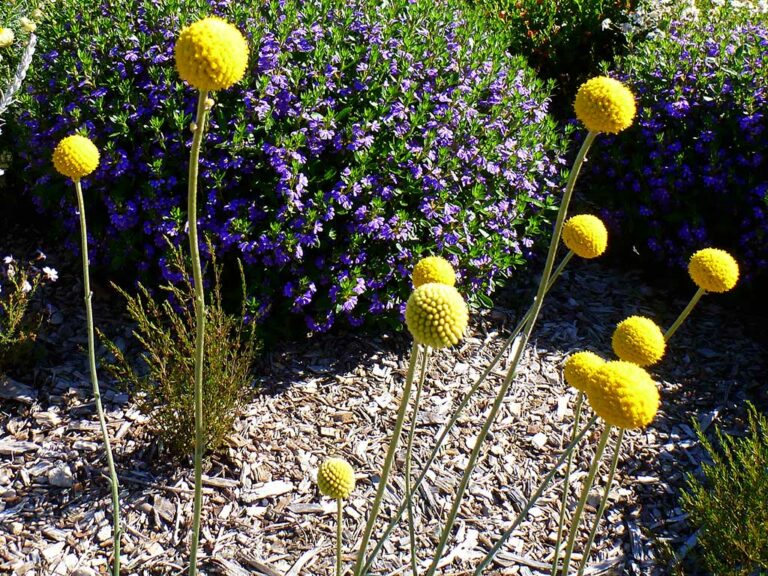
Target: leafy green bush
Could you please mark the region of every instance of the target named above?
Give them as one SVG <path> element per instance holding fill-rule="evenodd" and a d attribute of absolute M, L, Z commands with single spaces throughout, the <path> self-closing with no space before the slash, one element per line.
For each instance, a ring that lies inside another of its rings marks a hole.
<path fill-rule="evenodd" d="M 100 334 L 115 360 L 106 366 L 110 374 L 135 392 L 139 409 L 149 416 L 152 430 L 172 453 L 181 457 L 190 455 L 194 444 L 194 361 L 195 341 L 194 292 L 189 271 L 179 247 L 171 251 L 169 264 L 184 280 L 178 284 L 165 286 L 169 297 L 158 301 L 142 284 L 138 285 L 139 294 L 133 296 L 117 288 L 126 299 L 128 316 L 136 323 L 134 334 L 144 350 L 141 356 L 145 367 L 136 367 L 116 345 Z M 233 421 L 252 391 L 251 370 L 259 349 L 255 333 L 255 323 L 245 326 L 241 317 L 225 313 L 222 302 L 220 269 L 212 253 L 213 285 L 207 305 L 203 393 L 205 449 L 217 449 L 231 431 Z M 241 267 L 242 289 L 246 289 Z"/>
<path fill-rule="evenodd" d="M 434 250 L 462 269 L 461 288 L 476 301 L 488 302 L 488 293 L 530 258 L 534 242 L 546 234 L 544 224 L 556 201 L 566 140 L 547 112 L 549 89 L 519 57 L 510 58 L 483 20 L 463 11 L 462 1 L 430 2 L 355 0 L 349 3 L 308 0 L 221 2 L 210 0 L 101 0 L 96 7 L 81 1 L 55 4 L 52 11 L 14 128 L 21 187 L 42 209 L 75 230 L 76 214 L 63 193 L 65 182 L 51 174 L 50 152 L 59 138 L 76 130 L 85 131 L 103 152 L 100 168 L 82 184 L 87 187 L 93 261 L 123 269 L 131 265 L 174 281 L 166 263 L 165 234 L 178 242 L 184 239 L 187 154 L 195 95 L 182 84 L 174 67 L 173 44 L 180 28 L 202 14 L 216 13 L 237 25 L 248 37 L 253 56 L 245 79 L 231 90 L 216 94 L 201 170 L 200 226 L 210 235 L 222 261 L 235 255 L 245 261 L 255 316 L 271 312 L 283 326 L 297 319 L 303 332 L 327 330 L 338 320 L 355 326 L 376 316 L 397 321 L 411 287 L 408 275 L 412 262 Z"/>
<path fill-rule="evenodd" d="M 24 0 L 14 1 L 4 0 L 0 5 L 0 30 L 6 29 L 12 32 L 13 41 L 8 43 L 7 39 L 11 37 L 0 34 L 0 94 L 6 90 L 21 58 L 25 43 L 29 37 L 29 32 L 23 28 L 20 22 L 20 18 L 29 18 L 33 11 L 38 8 L 40 2 L 33 0 Z"/>
<path fill-rule="evenodd" d="M 622 51 L 626 42 L 620 25 L 626 22 L 636 0 L 575 0 L 553 1 L 531 0 L 482 0 L 475 2 L 468 0 L 471 5 L 475 5 L 490 19 L 495 21 L 500 35 L 511 53 L 525 56 L 532 67 L 537 70 L 542 78 L 557 80 L 555 111 L 565 118 L 572 118 L 572 103 L 578 85 L 598 71 L 600 61 L 611 61 L 616 53 Z"/>
<path fill-rule="evenodd" d="M 620 137 L 603 139 L 589 175 L 590 198 L 600 206 L 616 240 L 627 246 L 636 246 L 643 257 L 657 265 L 661 261 L 672 267 L 685 268 L 689 255 L 700 248 L 715 245 L 731 251 L 742 265 L 746 281 L 768 269 L 768 187 L 764 175 L 768 169 L 768 114 L 768 71 L 764 64 L 768 33 L 768 15 L 729 7 L 701 6 L 699 14 L 679 9 L 669 24 L 662 20 L 660 29 L 642 32 L 645 40 L 617 65 L 620 78 L 635 89 L 638 99 L 638 117 L 635 125 Z"/>
<path fill-rule="evenodd" d="M 56 270 L 48 267 L 40 269 L 33 264 L 20 263 L 11 256 L 5 256 L 0 262 L 0 373 L 23 368 L 35 359 L 34 347 L 44 314 L 31 308 L 32 301 L 38 290 L 46 281 L 54 281 L 58 278 Z"/>
<path fill-rule="evenodd" d="M 741 439 L 715 432 L 719 449 L 715 448 L 697 426 L 697 435 L 712 459 L 714 464 L 702 464 L 705 483 L 690 474 L 687 479 L 688 491 L 682 495 L 682 506 L 689 515 L 692 526 L 701 528 L 698 540 L 705 564 L 712 573 L 721 576 L 745 576 L 756 573 L 757 569 L 768 569 L 768 420 L 750 404 L 749 413 L 750 435 Z"/>

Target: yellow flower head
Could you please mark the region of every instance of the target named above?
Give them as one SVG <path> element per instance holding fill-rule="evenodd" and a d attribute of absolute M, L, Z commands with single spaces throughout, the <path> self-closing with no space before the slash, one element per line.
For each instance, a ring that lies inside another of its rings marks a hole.
<path fill-rule="evenodd" d="M 659 361 L 664 356 L 666 345 L 664 335 L 658 325 L 651 319 L 640 316 L 631 316 L 619 323 L 612 336 L 612 347 L 617 356 L 621 359 L 642 366 L 649 366 Z"/>
<path fill-rule="evenodd" d="M 337 500 L 348 498 L 355 486 L 355 480 L 353 468 L 349 463 L 342 459 L 338 458 L 331 458 L 324 461 L 318 470 L 317 477 L 317 482 L 320 492 L 324 495 Z"/>
<path fill-rule="evenodd" d="M 563 372 L 566 383 L 575 388 L 586 393 L 589 389 L 593 377 L 598 369 L 602 367 L 605 362 L 601 357 L 594 353 L 589 351 L 581 351 L 570 356 L 565 362 Z"/>
<path fill-rule="evenodd" d="M 635 364 L 623 361 L 612 361 L 606 363 L 596 371 L 591 381 L 588 394 L 589 401 L 597 415 L 604 419 L 606 423 L 623 428 L 641 428 L 647 426 L 653 419 L 658 410 L 660 399 L 656 384 L 646 370 Z"/>
<path fill-rule="evenodd" d="M 420 286 L 414 290 L 406 305 L 406 324 L 416 342 L 438 349 L 457 344 L 463 335 L 468 324 L 468 309 L 464 300 L 454 287 L 436 283 L 428 283 Z"/>
<path fill-rule="evenodd" d="M 691 257 L 688 268 L 689 274 L 697 286 L 709 292 L 721 293 L 731 290 L 737 283 L 739 276 L 739 267 L 735 259 L 726 251 L 714 248 L 707 248 L 698 251 Z"/>
<path fill-rule="evenodd" d="M 427 283 L 437 283 L 451 286 L 455 286 L 456 277 L 454 269 L 446 259 L 436 256 L 429 256 L 419 261 L 415 266 L 413 270 L 412 277 L 413 284 L 415 288 Z"/>
<path fill-rule="evenodd" d="M 608 77 L 601 76 L 593 78 L 582 84 L 577 93 L 574 106 L 575 112 L 577 117 L 589 131 L 594 132 L 617 133 L 631 126 L 636 112 L 635 100 L 631 91 L 619 81 Z"/>
<path fill-rule="evenodd" d="M 607 247 L 608 238 L 608 234 L 605 226 L 601 220 L 595 216 L 587 214 L 583 214 L 572 217 L 566 221 L 563 228 L 562 235 L 563 241 L 567 247 L 580 257 L 587 259 L 595 258 L 603 254 Z"/>
<path fill-rule="evenodd" d="M 0 48 L 4 48 L 12 45 L 14 41 L 15 36 L 13 30 L 9 28 L 4 28 L 0 27 Z"/>
<path fill-rule="evenodd" d="M 93 172 L 98 167 L 100 156 L 99 151 L 90 139 L 80 135 L 73 135 L 63 138 L 56 147 L 53 154 L 53 163 L 56 170 L 61 174 L 73 180 L 77 181 Z"/>
<path fill-rule="evenodd" d="M 176 66 L 181 78 L 200 91 L 212 91 L 226 89 L 243 78 L 248 64 L 249 52 L 246 40 L 237 28 L 222 19 L 215 17 L 208 17 L 185 27 L 181 32 L 174 49 Z"/>

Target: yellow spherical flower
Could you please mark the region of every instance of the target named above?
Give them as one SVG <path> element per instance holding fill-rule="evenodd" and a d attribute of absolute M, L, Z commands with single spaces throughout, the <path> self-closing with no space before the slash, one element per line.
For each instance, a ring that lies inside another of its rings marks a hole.
<path fill-rule="evenodd" d="M 567 247 L 580 257 L 588 259 L 595 258 L 603 254 L 607 247 L 608 235 L 606 228 L 602 221 L 598 217 L 588 214 L 583 214 L 572 217 L 566 221 L 563 227 L 562 235 L 563 241 Z"/>
<path fill-rule="evenodd" d="M 570 356 L 565 362 L 563 372 L 566 383 L 575 388 L 583 392 L 589 392 L 591 380 L 598 369 L 602 367 L 605 362 L 601 357 L 594 353 L 589 351 L 581 351 Z"/>
<path fill-rule="evenodd" d="M 417 343 L 427 345 L 437 349 L 457 344 L 463 335 L 468 323 L 468 309 L 464 300 L 454 287 L 436 283 L 428 283 L 420 286 L 414 290 L 406 305 L 406 324 L 414 339 Z"/>
<path fill-rule="evenodd" d="M 437 283 L 451 286 L 455 285 L 456 277 L 455 272 L 452 266 L 446 259 L 436 256 L 429 256 L 419 261 L 415 266 L 413 270 L 412 277 L 413 284 L 415 288 L 428 283 Z"/>
<path fill-rule="evenodd" d="M 320 492 L 324 495 L 336 499 L 347 499 L 355 487 L 355 480 L 353 468 L 349 463 L 342 459 L 338 458 L 331 458 L 324 461 L 318 470 L 317 477 L 317 482 Z"/>
<path fill-rule="evenodd" d="M 635 100 L 631 91 L 619 81 L 608 77 L 600 77 L 593 78 L 582 84 L 577 93 L 574 106 L 576 115 L 589 131 L 594 132 L 617 133 L 631 126 L 636 112 Z"/>
<path fill-rule="evenodd" d="M 4 28 L 0 27 L 0 48 L 4 48 L 12 45 L 14 41 L 15 36 L 13 30 L 9 28 Z"/>
<path fill-rule="evenodd" d="M 214 91 L 228 88 L 243 78 L 248 64 L 249 52 L 246 40 L 237 28 L 220 18 L 210 17 L 196 22 L 181 31 L 174 50 L 177 69 L 181 78 L 200 91 Z"/>
<path fill-rule="evenodd" d="M 697 286 L 709 292 L 721 293 L 731 290 L 737 283 L 739 276 L 739 267 L 735 259 L 726 251 L 714 248 L 707 248 L 698 251 L 691 257 L 688 268 L 689 274 Z"/>
<path fill-rule="evenodd" d="M 56 170 L 61 174 L 75 181 L 77 181 L 91 173 L 98 167 L 100 156 L 98 150 L 91 140 L 81 135 L 73 135 L 63 138 L 56 147 L 53 154 L 53 163 Z"/>
<path fill-rule="evenodd" d="M 588 397 L 594 411 L 609 424 L 623 428 L 641 428 L 647 426 L 653 419 L 658 410 L 660 399 L 656 384 L 646 370 L 635 364 L 623 361 L 612 361 L 606 363 L 596 371 L 591 380 Z"/>
<path fill-rule="evenodd" d="M 617 356 L 621 359 L 642 366 L 649 366 L 659 361 L 664 356 L 666 345 L 664 334 L 658 325 L 651 319 L 640 316 L 631 316 L 618 324 L 612 336 L 612 347 Z"/>

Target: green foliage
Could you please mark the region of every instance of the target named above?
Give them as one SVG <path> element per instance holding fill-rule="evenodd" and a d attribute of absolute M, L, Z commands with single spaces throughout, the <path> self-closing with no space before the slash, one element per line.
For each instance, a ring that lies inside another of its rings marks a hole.
<path fill-rule="evenodd" d="M 690 474 L 687 479 L 688 491 L 682 495 L 682 504 L 694 526 L 702 528 L 698 538 L 705 564 L 711 572 L 720 576 L 745 576 L 757 573 L 757 569 L 768 569 L 768 467 L 768 420 L 750 404 L 749 409 L 750 435 L 741 439 L 715 432 L 719 449 L 715 449 L 697 425 L 697 434 L 714 463 L 702 465 L 706 481 L 702 483 Z"/>
<path fill-rule="evenodd" d="M 24 17 L 31 18 L 32 13 L 41 3 L 36 0 L 3 0 L 0 4 L 0 28 L 10 28 L 14 34 L 14 41 L 12 45 L 0 49 L 0 91 L 4 91 L 10 82 L 18 64 L 26 42 L 30 34 L 23 30 L 19 22 L 20 18 Z"/>
<path fill-rule="evenodd" d="M 42 321 L 42 313 L 30 311 L 30 305 L 42 281 L 42 277 L 33 270 L 20 266 L 15 261 L 11 261 L 1 266 L 2 272 L 0 279 L 0 373 L 26 366 L 34 359 L 34 346 Z"/>
<path fill-rule="evenodd" d="M 115 360 L 106 367 L 111 375 L 127 385 L 135 395 L 140 410 L 151 417 L 151 428 L 172 454 L 184 456 L 192 452 L 194 441 L 194 360 L 195 342 L 194 289 L 181 248 L 171 251 L 171 266 L 186 279 L 179 284 L 165 286 L 169 297 L 161 301 L 152 297 L 144 285 L 138 284 L 138 294 L 134 296 L 117 287 L 126 300 L 128 316 L 136 323 L 134 334 L 144 350 L 142 356 L 147 370 L 137 369 L 114 343 L 101 336 Z M 226 313 L 223 306 L 221 288 L 221 269 L 212 254 L 213 286 L 209 291 L 210 300 L 207 304 L 203 393 L 205 449 L 212 450 L 219 448 L 231 430 L 233 422 L 251 392 L 251 370 L 259 349 L 254 322 L 247 326 L 242 321 L 244 311 L 238 316 Z M 245 291 L 244 280 L 241 266 L 241 280 Z"/>
<path fill-rule="evenodd" d="M 424 255 L 440 253 L 462 270 L 461 289 L 470 299 L 487 305 L 490 292 L 528 262 L 536 242 L 543 240 L 560 191 L 560 172 L 567 141 L 548 112 L 549 84 L 538 79 L 521 57 L 508 57 L 500 39 L 490 33 L 486 20 L 465 12 L 463 1 L 355 0 L 347 3 L 313 0 L 218 2 L 211 0 L 101 0 L 96 3 L 77 0 L 53 5 L 16 117 L 8 119 L 8 135 L 18 142 L 14 150 L 19 195 L 34 196 L 64 235 L 77 221 L 72 202 L 61 204 L 66 180 L 51 174 L 50 153 L 57 140 L 73 132 L 87 133 L 103 153 L 99 169 L 87 179 L 92 263 L 120 270 L 140 270 L 173 281 L 165 263 L 164 234 L 180 242 L 185 221 L 186 161 L 195 96 L 174 69 L 173 44 L 182 26 L 205 14 L 216 14 L 235 24 L 248 37 L 252 54 L 247 76 L 235 88 L 217 93 L 200 169 L 200 221 L 222 259 L 238 256 L 245 262 L 255 316 L 273 315 L 282 327 L 301 324 L 300 330 L 322 331 L 343 323 L 356 326 L 377 316 L 397 324 L 411 288 L 408 271 Z"/>
<path fill-rule="evenodd" d="M 477 4 L 469 0 L 470 4 L 476 5 L 488 18 L 496 22 L 499 32 L 511 53 L 525 56 L 529 64 L 538 71 L 541 78 L 557 80 L 555 111 L 568 118 L 572 117 L 572 101 L 579 84 L 598 72 L 600 61 L 611 61 L 616 53 L 623 51 L 626 42 L 619 26 L 627 21 L 629 13 L 635 5 L 635 0 L 569 0 L 557 1 L 531 0 L 481 0 Z"/>
<path fill-rule="evenodd" d="M 630 39 L 637 44 L 629 55 L 617 61 L 616 72 L 637 94 L 638 114 L 634 125 L 623 134 L 601 139 L 589 173 L 590 200 L 600 207 L 611 229 L 613 246 L 634 247 L 647 262 L 684 269 L 692 252 L 707 246 L 717 246 L 731 252 L 738 260 L 747 283 L 768 267 L 768 189 L 764 175 L 768 162 L 765 151 L 768 140 L 765 112 L 768 101 L 768 69 L 764 66 L 765 47 L 768 42 L 768 15 L 748 6 L 736 9 L 728 4 L 718 8 L 703 2 L 695 9 L 679 7 L 660 16 L 655 29 L 642 28 Z"/>

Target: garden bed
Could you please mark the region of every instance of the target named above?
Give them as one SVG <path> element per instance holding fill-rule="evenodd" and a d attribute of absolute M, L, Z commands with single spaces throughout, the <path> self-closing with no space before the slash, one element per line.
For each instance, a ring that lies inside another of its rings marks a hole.
<path fill-rule="evenodd" d="M 332 574 L 334 503 L 319 496 L 312 475 L 326 455 L 345 454 L 357 470 L 358 487 L 346 505 L 345 549 L 348 553 L 359 539 L 370 505 L 404 381 L 408 341 L 404 334 L 373 337 L 360 333 L 333 334 L 281 346 L 268 354 L 258 372 L 259 391 L 240 418 L 226 449 L 211 457 L 204 468 L 205 503 L 202 536 L 202 574 Z M 37 385 L 27 401 L 4 400 L 5 421 L 0 436 L 0 572 L 82 575 L 105 573 L 111 538 L 109 491 L 88 378 L 76 267 L 64 269 L 51 301 L 57 323 L 49 339 L 65 346 L 49 365 L 16 382 Z M 592 573 L 668 574 L 670 569 L 655 543 L 661 539 L 677 551 L 693 542 L 678 501 L 685 471 L 697 470 L 704 456 L 691 425 L 694 418 L 707 428 L 715 421 L 727 430 L 745 416 L 744 399 L 766 403 L 765 390 L 758 387 L 765 366 L 761 344 L 747 336 L 742 321 L 709 296 L 672 341 L 665 361 L 654 371 L 662 388 L 661 414 L 646 430 L 629 432 L 592 561 Z M 561 381 L 561 363 L 569 352 L 589 346 L 606 353 L 613 325 L 629 312 L 653 314 L 664 324 L 673 321 L 685 300 L 665 298 L 663 287 L 645 288 L 647 280 L 600 264 L 578 262 L 557 284 L 501 413 L 461 511 L 442 574 L 467 574 L 509 524 L 569 439 L 574 392 Z M 192 510 L 192 472 L 171 466 L 146 432 L 147 422 L 124 393 L 104 381 L 107 416 L 116 454 L 126 532 L 123 538 L 124 568 L 131 574 L 179 574 L 185 567 Z M 474 319 L 469 337 L 455 350 L 455 361 L 432 361 L 415 447 L 415 471 L 419 470 L 452 406 L 498 349 L 520 310 L 499 307 Z M 477 424 L 501 378 L 492 377 L 456 427 L 420 492 L 417 523 L 422 562 L 427 560 L 478 428 Z M 556 528 L 561 480 L 557 478 L 488 574 L 546 574 Z M 376 573 L 395 573 L 409 564 L 405 523 L 386 545 Z M 96 322 L 116 336 L 126 337 L 119 323 L 119 302 L 104 289 L 96 294 Z M 592 450 L 585 449 L 572 476 L 572 490 L 577 494 Z M 528 297 L 514 288 L 506 294 L 516 307 Z M 394 485 L 402 491 L 402 461 Z M 385 501 L 384 518 L 389 518 L 393 500 Z"/>

